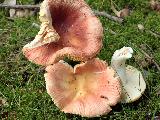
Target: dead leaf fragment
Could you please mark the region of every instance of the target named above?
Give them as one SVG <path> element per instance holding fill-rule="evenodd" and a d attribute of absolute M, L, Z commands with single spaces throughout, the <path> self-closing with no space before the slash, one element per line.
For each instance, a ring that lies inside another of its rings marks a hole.
<path fill-rule="evenodd" d="M 153 11 L 154 10 L 160 12 L 160 2 L 159 1 L 151 0 L 150 1 L 150 5 Z"/>
<path fill-rule="evenodd" d="M 115 8 L 112 1 L 111 2 L 111 7 L 112 11 L 116 14 L 116 16 L 123 18 L 130 15 L 130 10 L 128 5 L 125 6 L 125 8 L 119 11 Z"/>

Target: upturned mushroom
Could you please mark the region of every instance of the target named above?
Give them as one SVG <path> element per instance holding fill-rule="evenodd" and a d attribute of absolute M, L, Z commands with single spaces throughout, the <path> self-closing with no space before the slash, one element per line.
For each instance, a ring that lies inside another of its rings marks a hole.
<path fill-rule="evenodd" d="M 100 20 L 96 17 L 90 7 L 86 4 L 84 0 L 43 0 L 45 1 L 41 4 L 40 11 L 40 21 L 42 22 L 40 30 L 33 41 L 24 46 L 23 50 L 22 50 L 25 56 L 31 61 L 38 64 L 43 65 L 47 65 L 55 63 L 61 60 L 65 57 L 67 57 L 73 60 L 78 61 L 85 61 L 90 59 L 96 56 L 96 55 L 100 50 L 102 46 L 102 42 L 103 30 Z"/>
<path fill-rule="evenodd" d="M 120 101 L 121 93 L 121 86 L 119 81 L 119 77 L 115 76 L 115 71 L 110 67 L 108 67 L 104 61 L 97 59 L 93 59 L 91 60 L 77 65 L 73 68 L 68 64 L 62 60 L 53 65 L 47 66 L 45 75 L 46 87 L 48 93 L 51 97 L 57 107 L 64 112 L 67 113 L 77 114 L 86 117 L 97 117 L 101 115 L 109 113 L 111 111 L 111 107 L 109 106 L 113 106 L 115 105 Z"/>
<path fill-rule="evenodd" d="M 146 88 L 146 84 L 140 71 L 139 71 L 135 68 L 132 66 L 128 65 L 126 66 L 125 64 L 126 60 L 132 57 L 133 51 L 131 47 L 124 47 L 119 50 L 116 50 L 112 57 L 111 63 L 111 67 L 112 66 L 119 76 L 121 80 L 122 86 L 122 98 L 121 102 L 124 103 L 128 103 L 133 102 L 137 100 L 141 97 L 144 92 Z"/>

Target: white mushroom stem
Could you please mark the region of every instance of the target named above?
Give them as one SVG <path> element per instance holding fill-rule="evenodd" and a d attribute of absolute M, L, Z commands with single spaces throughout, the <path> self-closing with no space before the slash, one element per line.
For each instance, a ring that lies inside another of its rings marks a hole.
<path fill-rule="evenodd" d="M 128 65 L 126 66 L 125 64 L 126 60 L 132 57 L 133 52 L 132 48 L 128 47 L 124 47 L 119 50 L 116 50 L 112 57 L 111 64 L 111 65 L 117 73 L 120 78 L 122 85 L 122 91 L 121 102 L 124 103 L 129 103 L 133 102 L 137 100 L 141 97 L 144 92 L 146 88 L 146 84 L 140 71 L 135 68 L 132 66 Z"/>
<path fill-rule="evenodd" d="M 126 60 L 132 57 L 132 55 L 133 51 L 131 47 L 124 47 L 119 50 L 116 50 L 112 57 L 111 64 L 111 65 L 115 70 L 119 76 L 121 80 L 122 83 L 125 84 L 127 83 L 126 69 L 126 65 L 125 64 Z"/>

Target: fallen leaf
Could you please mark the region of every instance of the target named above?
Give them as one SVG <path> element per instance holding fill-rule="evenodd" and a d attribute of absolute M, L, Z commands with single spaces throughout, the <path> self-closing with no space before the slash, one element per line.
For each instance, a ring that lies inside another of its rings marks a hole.
<path fill-rule="evenodd" d="M 160 12 L 160 2 L 159 1 L 151 0 L 150 1 L 150 5 L 153 10 Z"/>
<path fill-rule="evenodd" d="M 130 15 L 130 10 L 128 5 L 125 6 L 125 8 L 119 11 L 117 10 L 116 9 L 113 4 L 112 0 L 111 1 L 111 7 L 112 11 L 116 14 L 116 16 L 123 18 Z"/>

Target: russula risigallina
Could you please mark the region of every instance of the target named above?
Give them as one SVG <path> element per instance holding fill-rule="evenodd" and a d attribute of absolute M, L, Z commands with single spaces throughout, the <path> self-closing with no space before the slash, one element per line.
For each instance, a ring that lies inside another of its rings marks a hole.
<path fill-rule="evenodd" d="M 122 95 L 121 102 L 124 103 L 129 103 L 133 102 L 137 100 L 141 97 L 144 92 L 146 88 L 146 84 L 142 75 L 141 72 L 132 66 L 128 65 L 127 64 L 127 67 L 125 63 L 127 59 L 131 58 L 133 53 L 133 49 L 130 47 L 124 47 L 120 49 L 115 51 L 112 57 L 111 64 L 111 65 L 117 73 L 119 76 L 121 80 L 122 86 Z"/>
<path fill-rule="evenodd" d="M 46 87 L 48 93 L 51 97 L 57 107 L 61 110 L 66 113 L 77 114 L 86 117 L 97 117 L 101 115 L 109 113 L 112 110 L 110 106 L 114 106 L 115 105 L 120 101 L 121 95 L 121 87 L 119 79 L 119 77 L 115 76 L 115 71 L 110 67 L 107 66 L 105 62 L 96 58 L 89 61 L 77 65 L 73 68 L 68 64 L 62 60 L 52 65 L 47 66 L 45 75 Z"/>
<path fill-rule="evenodd" d="M 38 34 L 33 41 L 24 46 L 22 52 L 23 50 L 24 55 L 31 61 L 37 64 L 43 65 L 47 65 L 52 64 L 57 62 L 65 57 L 67 57 L 73 60 L 78 61 L 86 61 L 96 56 L 96 55 L 100 50 L 102 46 L 102 43 L 103 29 L 99 19 L 96 17 L 90 7 L 86 4 L 84 0 L 43 0 L 45 1 L 41 4 L 40 11 L 40 17 L 41 25 L 40 30 Z"/>

